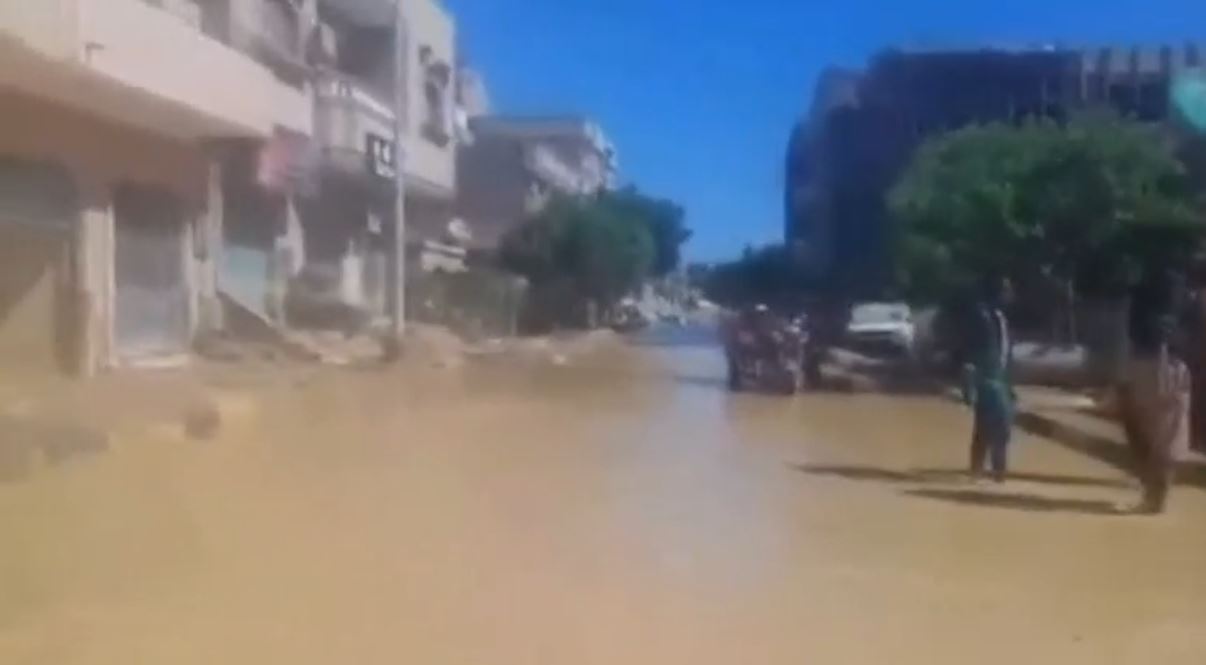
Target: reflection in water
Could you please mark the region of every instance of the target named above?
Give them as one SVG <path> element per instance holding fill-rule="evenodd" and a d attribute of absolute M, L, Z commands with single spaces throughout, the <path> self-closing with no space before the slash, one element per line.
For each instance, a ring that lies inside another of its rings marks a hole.
<path fill-rule="evenodd" d="M 25 664 L 196 663 L 873 663 L 1047 662 L 1194 663 L 1205 647 L 1206 577 L 1198 561 L 1206 546 L 1206 494 L 1186 488 L 1170 516 L 1152 521 L 1087 514 L 1130 495 L 1110 468 L 1083 454 L 1024 437 L 1018 449 L 1018 476 L 1003 489 L 964 486 L 954 470 L 964 457 L 969 417 L 954 404 L 918 398 L 816 394 L 787 398 L 728 394 L 716 380 L 723 368 L 717 349 L 698 341 L 613 349 L 563 367 L 499 362 L 455 372 L 333 373 L 263 395 L 260 419 L 203 445 L 157 440 L 120 441 L 109 453 L 0 486 L 0 521 L 7 545 L 0 549 L 0 662 Z"/>

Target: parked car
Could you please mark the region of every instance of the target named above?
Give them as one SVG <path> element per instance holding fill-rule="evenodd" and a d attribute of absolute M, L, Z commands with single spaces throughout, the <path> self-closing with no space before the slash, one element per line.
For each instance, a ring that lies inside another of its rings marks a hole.
<path fill-rule="evenodd" d="M 728 385 L 731 390 L 761 390 L 791 395 L 804 388 L 807 382 L 806 368 L 807 330 L 796 322 L 782 318 L 762 306 L 739 314 L 725 326 L 723 335 L 728 371 Z"/>
<path fill-rule="evenodd" d="M 915 350 L 916 330 L 911 308 L 906 303 L 888 302 L 871 302 L 857 304 L 852 306 L 846 332 L 847 341 L 856 348 L 876 352 L 894 352 L 912 356 Z"/>

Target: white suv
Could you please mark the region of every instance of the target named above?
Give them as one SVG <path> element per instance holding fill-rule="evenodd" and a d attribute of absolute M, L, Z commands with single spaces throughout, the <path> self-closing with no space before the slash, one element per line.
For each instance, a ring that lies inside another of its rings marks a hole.
<path fill-rule="evenodd" d="M 852 344 L 878 349 L 893 349 L 912 356 L 914 350 L 916 333 L 911 307 L 904 303 L 883 303 L 874 302 L 857 304 L 851 307 L 850 319 L 847 328 L 847 338 Z"/>

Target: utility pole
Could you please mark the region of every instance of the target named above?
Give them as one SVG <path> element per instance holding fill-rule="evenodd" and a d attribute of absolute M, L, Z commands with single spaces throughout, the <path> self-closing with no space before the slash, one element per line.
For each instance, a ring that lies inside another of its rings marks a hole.
<path fill-rule="evenodd" d="M 408 23 L 406 19 L 406 0 L 394 0 L 395 5 L 394 24 L 394 110 L 395 118 L 393 126 L 393 181 L 395 192 L 395 214 L 390 247 L 388 303 L 390 312 L 390 327 L 386 348 L 386 356 L 396 356 L 399 352 L 406 325 L 406 156 L 405 140 L 408 132 L 409 108 L 408 84 L 409 80 L 409 42 Z"/>

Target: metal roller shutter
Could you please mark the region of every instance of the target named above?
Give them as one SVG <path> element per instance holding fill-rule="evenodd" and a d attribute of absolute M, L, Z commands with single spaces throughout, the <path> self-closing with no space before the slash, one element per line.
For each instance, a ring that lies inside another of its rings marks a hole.
<path fill-rule="evenodd" d="M 63 170 L 51 166 L 0 157 L 0 376 L 63 371 L 67 367 L 71 344 L 69 306 L 70 247 L 71 231 L 79 212 L 72 182 Z"/>

